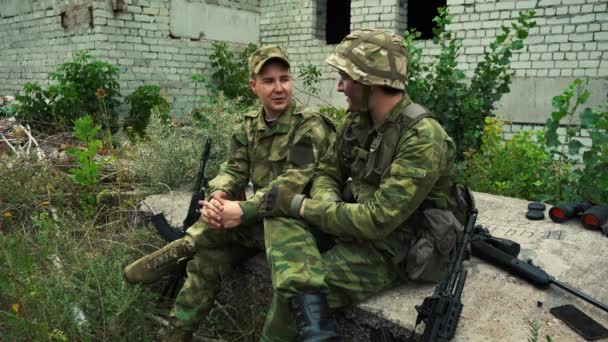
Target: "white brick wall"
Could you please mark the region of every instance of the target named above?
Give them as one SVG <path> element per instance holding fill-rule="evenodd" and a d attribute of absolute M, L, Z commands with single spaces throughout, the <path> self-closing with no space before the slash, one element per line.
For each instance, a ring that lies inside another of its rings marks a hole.
<path fill-rule="evenodd" d="M 51 9 L 44 8 L 43 1 L 33 1 L 33 12 L 5 18 L 0 11 L 0 95 L 17 92 L 26 81 L 44 81 L 57 65 L 68 60 L 73 52 L 80 49 L 90 49 L 94 55 L 114 63 L 121 68 L 121 84 L 123 96 L 129 94 L 136 86 L 146 83 L 155 83 L 166 89 L 178 114 L 187 111 L 194 104 L 193 85 L 189 78 L 194 73 L 210 74 L 209 58 L 212 41 L 204 39 L 196 40 L 170 37 L 170 1 L 152 0 L 129 0 L 126 13 L 112 11 L 105 0 L 94 0 L 94 19 L 95 27 L 79 34 L 67 34 L 61 26 L 58 5 Z M 448 28 L 463 40 L 459 65 L 469 76 L 483 56 L 484 50 L 500 31 L 502 25 L 508 25 L 516 19 L 520 10 L 533 8 L 537 13 L 537 27 L 533 28 L 524 49 L 515 53 L 512 58 L 512 67 L 517 78 L 586 77 L 604 79 L 608 78 L 608 0 L 446 0 L 454 19 Z M 324 80 L 334 82 L 337 74 L 323 61 L 336 46 L 325 44 L 323 14 L 326 0 L 194 0 L 211 4 L 260 13 L 260 44 L 276 43 L 285 46 L 291 57 L 295 76 L 301 66 L 310 63 L 320 67 Z M 407 0 L 351 0 L 351 29 L 374 26 L 402 32 L 407 28 Z M 423 62 L 429 62 L 439 51 L 430 41 L 422 42 Z M 239 50 L 244 45 L 232 44 L 233 49 Z"/>
<path fill-rule="evenodd" d="M 608 52 L 604 43 L 608 42 L 608 16 L 606 12 L 607 1 L 581 0 L 499 0 L 476 1 L 474 8 L 477 14 L 490 13 L 489 20 L 480 20 L 472 15 L 465 14 L 465 10 L 469 6 L 458 0 L 447 0 L 448 6 L 455 19 L 448 29 L 457 31 L 457 37 L 468 38 L 465 34 L 466 30 L 479 30 L 485 28 L 499 28 L 503 25 L 508 25 L 518 17 L 518 11 L 526 9 L 535 10 L 537 26 L 531 30 L 530 35 L 526 40 L 526 46 L 523 51 L 515 53 L 512 60 L 521 62 L 513 62 L 512 67 L 518 76 L 573 76 L 606 77 L 608 74 L 605 69 L 599 67 L 600 61 L 608 58 Z M 484 45 L 481 38 L 473 38 L 462 41 L 467 55 L 482 55 Z M 467 66 L 467 74 L 471 76 L 475 64 Z M 487 32 L 486 36 L 493 37 L 495 33 Z M 533 54 L 540 51 L 544 54 Z M 523 62 L 530 59 L 531 63 Z"/>
<path fill-rule="evenodd" d="M 33 12 L 7 18 L 0 16 L 0 94 L 14 94 L 20 91 L 24 83 L 35 80 L 48 85 L 48 73 L 53 72 L 59 64 L 71 60 L 73 52 L 84 49 L 89 50 L 93 56 L 110 62 L 119 67 L 121 92 L 123 96 L 130 94 L 136 87 L 145 84 L 155 84 L 164 89 L 173 105 L 174 115 L 182 115 L 190 111 L 195 104 L 194 83 L 189 78 L 195 73 L 210 75 L 209 55 L 212 51 L 212 41 L 203 39 L 195 40 L 172 37 L 170 33 L 170 1 L 128 0 L 127 12 L 114 12 L 104 0 L 91 1 L 94 8 L 94 27 L 78 34 L 67 34 L 61 26 L 60 6 L 49 9 L 34 8 Z M 206 3 L 259 13 L 259 0 L 208 0 Z M 236 51 L 243 49 L 244 44 L 229 44 Z M 198 86 L 198 95 L 202 95 L 205 90 Z"/>

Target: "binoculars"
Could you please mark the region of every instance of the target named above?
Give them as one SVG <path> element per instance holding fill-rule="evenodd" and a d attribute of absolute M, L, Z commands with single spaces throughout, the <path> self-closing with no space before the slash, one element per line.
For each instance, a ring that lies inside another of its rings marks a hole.
<path fill-rule="evenodd" d="M 549 215 L 552 221 L 557 223 L 561 223 L 573 217 L 581 217 L 581 220 L 584 227 L 588 229 L 598 229 L 602 228 L 606 231 L 606 225 L 608 221 L 608 205 L 600 204 L 596 205 L 590 202 L 571 202 L 567 203 L 561 203 L 553 207 L 549 211 Z"/>

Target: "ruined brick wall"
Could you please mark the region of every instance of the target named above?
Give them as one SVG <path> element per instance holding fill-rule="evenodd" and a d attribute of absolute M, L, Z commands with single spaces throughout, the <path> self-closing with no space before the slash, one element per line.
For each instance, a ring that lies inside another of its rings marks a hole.
<path fill-rule="evenodd" d="M 590 89 L 592 93 L 589 103 L 595 107 L 605 102 L 608 91 L 608 0 L 447 0 L 447 4 L 454 21 L 447 29 L 453 31 L 462 43 L 459 67 L 471 76 L 478 62 L 482 59 L 484 50 L 501 30 L 501 25 L 508 25 L 517 19 L 520 10 L 535 10 L 537 26 L 531 30 L 525 49 L 514 53 L 511 66 L 515 73 L 510 93 L 501 100 L 497 113 L 501 118 L 518 122 L 543 123 L 552 110 L 551 98 L 560 93 L 575 77 L 591 78 Z M 277 43 L 286 45 L 296 67 L 310 63 L 319 66 L 323 73 L 322 97 L 329 99 L 335 104 L 344 105 L 343 97 L 335 91 L 337 74 L 322 61 L 336 47 L 323 41 L 325 23 L 329 20 L 323 12 L 328 0 L 262 0 L 261 13 L 261 43 Z M 368 26 L 382 27 L 402 33 L 407 27 L 408 4 L 414 0 L 351 0 L 351 30 Z M 429 62 L 440 50 L 428 40 L 421 44 L 424 54 L 423 62 Z"/>
<path fill-rule="evenodd" d="M 2 4 L 11 6 L 11 11 L 0 10 L 0 94 L 14 94 L 20 91 L 25 82 L 36 81 L 47 83 L 48 73 L 54 71 L 58 65 L 71 59 L 73 52 L 84 49 L 90 51 L 93 56 L 110 62 L 119 67 L 121 91 L 123 96 L 130 94 L 137 86 L 145 84 L 158 85 L 166 91 L 175 115 L 182 115 L 190 111 L 196 102 L 194 84 L 189 78 L 194 74 L 210 74 L 209 56 L 217 36 L 206 36 L 204 32 L 197 32 L 197 23 L 193 18 L 198 13 L 187 13 L 190 17 L 171 17 L 171 6 L 181 6 L 182 13 L 191 9 L 201 11 L 208 7 L 227 15 L 252 13 L 255 20 L 259 15 L 259 0 L 196 0 L 192 1 L 160 0 L 126 0 L 68 1 L 61 5 L 51 0 L 24 1 L 18 0 L 2 0 Z M 230 47 L 237 51 L 246 46 L 245 42 L 229 42 Z M 174 24 L 173 28 L 180 31 L 179 36 L 172 31 L 172 19 Z M 198 86 L 198 95 L 202 95 L 205 90 Z M 184 26 L 183 21 L 191 22 L 190 26 Z"/>

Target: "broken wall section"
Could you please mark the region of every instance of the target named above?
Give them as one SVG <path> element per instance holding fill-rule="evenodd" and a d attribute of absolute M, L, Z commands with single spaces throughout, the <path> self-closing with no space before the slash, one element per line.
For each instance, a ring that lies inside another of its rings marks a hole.
<path fill-rule="evenodd" d="M 72 52 L 83 49 L 90 50 L 94 48 L 93 22 L 89 8 L 94 4 L 85 2 L 41 0 L 37 1 L 7 0 L 0 0 L 0 57 L 0 95 L 13 95 L 19 92 L 26 82 L 40 81 L 43 85 L 47 83 L 48 73 L 54 71 L 58 65 L 71 58 Z"/>
<path fill-rule="evenodd" d="M 182 115 L 189 112 L 196 103 L 195 84 L 190 79 L 193 74 L 211 75 L 209 56 L 212 52 L 212 44 L 218 40 L 227 40 L 231 50 L 240 51 L 250 42 L 260 43 L 255 33 L 259 26 L 256 20 L 259 16 L 259 0 L 188 0 L 132 0 L 56 1 L 49 0 L 35 1 L 0 0 L 0 34 L 3 38 L 0 42 L 0 94 L 11 95 L 19 93 L 26 82 L 38 81 L 46 85 L 49 73 L 55 71 L 57 66 L 71 59 L 73 52 L 86 49 L 95 57 L 103 59 L 117 66 L 120 70 L 121 95 L 126 96 L 137 87 L 144 84 L 159 85 L 167 94 L 175 115 Z M 237 27 L 225 24 L 219 28 L 219 32 L 241 32 L 249 34 L 245 40 L 210 34 L 205 28 L 195 27 L 198 31 L 196 38 L 187 31 L 172 32 L 172 24 L 195 19 L 202 15 L 200 11 L 210 9 L 222 12 L 223 18 L 246 17 L 255 24 L 255 30 L 247 26 Z M 189 17 L 171 14 L 172 7 L 183 6 L 187 3 L 194 5 L 188 13 Z M 203 95 L 206 90 L 199 86 L 197 96 Z"/>

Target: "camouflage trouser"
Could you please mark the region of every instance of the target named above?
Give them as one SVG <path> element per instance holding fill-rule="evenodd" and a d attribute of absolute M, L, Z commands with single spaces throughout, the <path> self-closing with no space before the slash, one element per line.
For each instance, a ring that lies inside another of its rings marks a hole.
<path fill-rule="evenodd" d="M 222 275 L 229 273 L 233 266 L 246 260 L 263 250 L 263 228 L 261 224 L 249 226 L 240 226 L 233 229 L 216 230 L 209 228 L 204 222 L 198 222 L 187 230 L 186 239 L 193 243 L 196 253 L 188 263 L 186 268 L 188 275 L 181 290 L 176 298 L 175 303 L 171 312 L 171 316 L 177 319 L 176 323 L 190 329 L 195 329 L 212 307 L 214 300 L 219 288 Z"/>
<path fill-rule="evenodd" d="M 330 308 L 337 308 L 361 301 L 396 283 L 399 279 L 396 270 L 387 257 L 368 243 L 339 243 L 329 250 L 321 254 L 318 250 L 313 235 L 305 222 L 287 218 L 277 218 L 265 221 L 264 235 L 267 259 L 271 269 L 274 295 L 261 338 L 262 341 L 293 341 L 295 336 L 295 326 L 287 302 L 289 297 L 306 292 L 326 292 Z"/>

